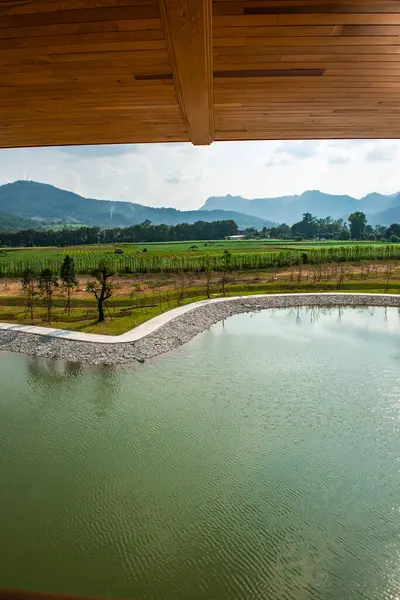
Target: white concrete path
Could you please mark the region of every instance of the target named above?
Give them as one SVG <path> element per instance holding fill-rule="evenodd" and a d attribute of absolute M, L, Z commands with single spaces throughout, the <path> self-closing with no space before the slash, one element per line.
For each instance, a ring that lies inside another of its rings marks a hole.
<path fill-rule="evenodd" d="M 176 308 L 157 316 L 133 329 L 121 335 L 108 335 L 96 334 L 44 327 L 20 325 L 4 323 L 0 323 L 0 330 L 34 334 L 74 341 L 80 341 L 107 344 L 111 344 L 137 341 L 154 332 L 167 323 L 180 316 L 207 304 L 224 302 L 229 301 L 271 297 L 289 297 L 294 296 L 298 297 L 319 296 L 354 296 L 365 297 L 365 296 L 386 298 L 389 300 L 392 298 L 399 298 L 398 294 L 343 293 L 339 291 L 334 292 L 308 293 L 260 294 L 254 295 L 227 297 L 204 300 L 196 302 Z"/>

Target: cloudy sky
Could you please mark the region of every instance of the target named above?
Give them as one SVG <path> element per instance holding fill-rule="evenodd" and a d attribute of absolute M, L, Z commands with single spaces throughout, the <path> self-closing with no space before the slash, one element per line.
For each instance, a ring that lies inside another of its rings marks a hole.
<path fill-rule="evenodd" d="M 344 194 L 360 197 L 370 192 L 392 193 L 400 190 L 399 160 L 400 156 L 400 141 L 381 140 L 377 141 L 308 141 L 215 143 L 207 147 L 195 147 L 189 144 L 127 145 L 0 150 L 0 184 L 26 178 L 58 186 L 92 198 L 132 201 L 151 206 L 170 206 L 182 209 L 198 209 L 209 196 L 232 194 L 247 197 L 268 197 L 300 193 L 308 189 L 318 189 L 327 193 Z"/>

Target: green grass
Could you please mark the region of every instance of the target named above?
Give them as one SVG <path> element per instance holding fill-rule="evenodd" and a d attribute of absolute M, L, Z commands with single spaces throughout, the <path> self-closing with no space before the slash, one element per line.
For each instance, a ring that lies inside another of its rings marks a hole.
<path fill-rule="evenodd" d="M 95 300 L 89 299 L 73 299 L 73 310 L 70 317 L 64 313 L 64 299 L 55 299 L 54 306 L 53 319 L 51 326 L 55 328 L 110 335 L 118 335 L 130 330 L 144 322 L 179 305 L 176 298 L 175 291 L 171 291 L 168 296 L 169 301 L 164 301 L 151 307 L 151 302 L 157 302 L 157 298 L 147 298 L 147 306 L 131 308 L 132 301 L 127 297 L 114 298 L 107 303 L 108 309 L 106 323 L 97 323 L 97 314 Z M 400 293 L 400 281 L 391 281 L 388 290 L 385 279 L 378 280 L 373 279 L 343 282 L 339 290 L 335 281 L 325 281 L 314 283 L 269 282 L 257 284 L 229 284 L 226 288 L 226 296 L 246 295 L 272 293 L 270 294 L 309 292 L 338 292 L 383 293 L 387 291 L 391 293 Z M 49 326 L 45 319 L 45 309 L 40 306 L 36 308 L 33 323 L 26 315 L 24 307 L 24 297 L 0 297 L 0 322 L 6 322 Z M 204 287 L 185 289 L 186 298 L 179 303 L 183 305 L 205 299 Z M 221 293 L 213 293 L 212 298 L 221 297 Z"/>
<path fill-rule="evenodd" d="M 174 254 L 190 253 L 191 256 L 215 253 L 221 253 L 226 249 L 232 252 L 259 251 L 273 251 L 286 245 L 276 241 L 264 240 L 244 240 L 236 241 L 228 240 L 206 241 L 169 242 L 133 243 L 111 244 L 87 245 L 64 247 L 7 248 L 0 250 L 17 260 L 55 259 L 65 255 L 78 256 L 92 254 L 104 256 L 113 255 L 116 247 L 123 249 L 124 254 L 135 255 L 142 253 L 145 248 L 149 254 L 156 256 L 168 256 Z M 195 245 L 196 249 L 190 249 Z"/>
<path fill-rule="evenodd" d="M 263 252 L 270 252 L 292 248 L 298 250 L 318 248 L 328 248 L 341 246 L 370 245 L 383 245 L 380 242 L 330 241 L 306 241 L 300 242 L 276 240 L 227 240 L 205 241 L 165 242 L 133 243 L 86 245 L 63 247 L 7 248 L 0 249 L 0 256 L 11 258 L 18 261 L 35 260 L 52 260 L 64 257 L 66 254 L 76 257 L 93 255 L 97 257 L 114 256 L 114 250 L 117 246 L 128 256 L 140 254 L 145 248 L 148 254 L 161 257 L 173 255 L 188 254 L 192 256 L 208 254 L 220 254 L 227 250 L 233 253 L 238 252 L 242 253 L 250 251 Z"/>

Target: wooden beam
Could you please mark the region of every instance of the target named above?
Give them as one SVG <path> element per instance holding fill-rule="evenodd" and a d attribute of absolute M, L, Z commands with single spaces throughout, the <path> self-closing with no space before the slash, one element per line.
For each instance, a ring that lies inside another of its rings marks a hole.
<path fill-rule="evenodd" d="M 213 83 L 212 50 L 212 0 L 159 0 L 167 48 L 169 56 L 178 99 L 189 134 L 189 138 L 194 145 L 208 145 L 213 141 L 214 135 L 213 99 L 212 87 Z"/>

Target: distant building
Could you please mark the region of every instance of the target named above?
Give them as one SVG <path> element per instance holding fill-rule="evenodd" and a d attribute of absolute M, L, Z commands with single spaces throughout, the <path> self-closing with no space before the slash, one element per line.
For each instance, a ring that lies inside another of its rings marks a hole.
<path fill-rule="evenodd" d="M 224 238 L 227 240 L 241 240 L 245 239 L 246 236 L 243 234 L 237 234 L 239 235 L 235 235 L 227 236 Z"/>

